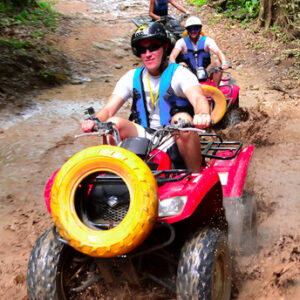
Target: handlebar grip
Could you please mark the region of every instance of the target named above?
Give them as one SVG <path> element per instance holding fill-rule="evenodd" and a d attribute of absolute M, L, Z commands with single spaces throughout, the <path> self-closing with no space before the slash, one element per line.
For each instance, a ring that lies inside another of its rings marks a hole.
<path fill-rule="evenodd" d="M 93 127 L 92 130 L 92 132 L 97 132 L 100 128 L 100 123 L 97 122 Z"/>
<path fill-rule="evenodd" d="M 194 122 L 185 122 L 187 123 L 182 123 L 181 126 L 183 128 L 194 128 L 195 127 L 193 123 Z"/>

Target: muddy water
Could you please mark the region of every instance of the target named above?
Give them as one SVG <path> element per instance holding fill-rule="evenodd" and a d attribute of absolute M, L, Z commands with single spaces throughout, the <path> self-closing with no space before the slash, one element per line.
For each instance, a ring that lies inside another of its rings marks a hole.
<path fill-rule="evenodd" d="M 38 236 L 52 224 L 43 202 L 43 192 L 45 184 L 53 172 L 75 153 L 89 146 L 99 143 L 98 138 L 83 138 L 75 141 L 74 136 L 80 132 L 80 121 L 84 118 L 83 111 L 86 107 L 93 106 L 97 109 L 101 107 L 112 90 L 117 79 L 127 70 L 135 66 L 138 62 L 129 51 L 130 34 L 135 28 L 129 18 L 147 12 L 149 1 L 67 0 L 58 0 L 55 7 L 58 11 L 69 16 L 74 30 L 61 36 L 61 50 L 78 62 L 78 69 L 83 65 L 88 65 L 85 72 L 74 72 L 74 84 L 51 89 L 33 97 L 25 110 L 0 111 L 0 127 L 5 132 L 0 135 L 0 217 L 2 249 L 0 249 L 0 296 L 10 299 L 23 299 L 26 295 L 26 266 L 29 254 Z M 248 121 L 225 133 L 227 138 L 241 140 L 246 144 L 255 144 L 255 151 L 247 174 L 246 189 L 254 194 L 258 202 L 259 232 L 259 252 L 253 256 L 239 259 L 235 274 L 237 278 L 234 282 L 234 299 L 280 299 L 293 300 L 300 299 L 300 289 L 299 259 L 295 258 L 300 241 L 299 236 L 299 173 L 300 165 L 299 124 L 300 112 L 298 102 L 281 101 L 278 92 L 266 90 L 261 74 L 267 74 L 266 70 L 259 70 L 251 65 L 240 65 L 233 70 L 232 74 L 241 87 L 240 102 L 242 107 L 249 109 L 251 117 Z M 206 30 L 209 36 L 222 36 L 222 30 L 215 25 Z M 231 61 L 235 60 L 230 47 L 225 41 L 221 45 Z M 128 116 L 129 107 L 125 106 L 119 114 Z M 100 49 L 94 46 L 95 42 L 106 46 L 110 50 Z M 244 50 L 243 45 L 236 44 Z"/>
<path fill-rule="evenodd" d="M 72 137 L 78 133 L 80 123 L 84 116 L 84 109 L 92 105 L 96 110 L 101 108 L 104 104 L 107 96 L 107 85 L 105 79 L 115 82 L 117 79 L 114 74 L 100 72 L 96 70 L 92 78 L 82 76 L 78 77 L 74 76 L 74 80 L 76 80 L 77 85 L 68 85 L 43 92 L 42 94 L 31 100 L 29 104 L 25 105 L 21 108 L 0 111 L 0 128 L 4 129 L 4 134 L 0 134 L 0 157 L 1 161 L 0 174 L 0 184 L 6 189 L 1 189 L 0 196 L 4 197 L 9 191 L 9 187 L 12 186 L 18 190 L 22 188 L 24 180 L 32 175 L 36 170 L 36 165 L 47 150 L 53 147 L 62 140 L 64 136 Z M 113 20 L 119 19 L 125 19 L 130 23 L 130 17 L 136 15 L 137 11 L 144 12 L 141 6 L 146 5 L 146 1 L 99 1 L 88 0 L 84 1 L 59 1 L 57 9 L 68 9 L 67 13 L 72 16 L 80 14 L 87 18 L 88 13 L 93 15 L 93 20 L 101 23 L 103 14 L 109 13 Z M 70 156 L 78 151 L 78 148 L 73 147 L 65 154 Z M 121 115 L 129 112 L 128 106 L 125 105 L 120 112 Z M 112 83 L 109 90 L 112 90 Z M 29 171 L 27 166 L 31 166 Z"/>

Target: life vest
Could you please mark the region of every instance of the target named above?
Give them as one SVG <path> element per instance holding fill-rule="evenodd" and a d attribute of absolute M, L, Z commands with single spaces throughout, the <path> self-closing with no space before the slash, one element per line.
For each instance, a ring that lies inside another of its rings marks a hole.
<path fill-rule="evenodd" d="M 168 15 L 168 0 L 156 0 L 155 3 L 154 10 L 154 14 L 155 14 L 159 16 L 164 16 Z"/>
<path fill-rule="evenodd" d="M 182 59 L 187 63 L 189 67 L 193 68 L 193 71 L 195 71 L 197 67 L 202 67 L 206 68 L 210 63 L 211 61 L 210 57 L 210 53 L 204 51 L 204 48 L 206 37 L 202 35 L 198 42 L 197 46 L 197 50 L 195 51 L 192 43 L 188 36 L 187 36 L 183 38 L 186 44 L 187 48 L 187 53 L 182 55 Z M 196 61 L 198 61 L 198 65 L 196 65 Z"/>
<path fill-rule="evenodd" d="M 161 76 L 159 87 L 159 98 L 160 120 L 162 125 L 166 125 L 170 124 L 171 117 L 175 114 L 171 112 L 184 111 L 191 111 L 192 107 L 189 101 L 185 98 L 181 98 L 175 95 L 171 86 L 171 82 L 173 75 L 175 71 L 179 65 L 172 62 L 164 71 Z M 147 107 L 145 93 L 142 80 L 142 74 L 145 67 L 140 68 L 136 69 L 133 79 L 133 96 L 132 111 L 131 115 L 129 119 L 144 127 L 150 127 L 149 114 Z"/>

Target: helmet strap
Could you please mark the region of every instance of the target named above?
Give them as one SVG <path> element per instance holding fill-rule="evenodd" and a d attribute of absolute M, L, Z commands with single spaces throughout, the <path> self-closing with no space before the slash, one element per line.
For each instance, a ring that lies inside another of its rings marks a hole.
<path fill-rule="evenodd" d="M 162 74 L 166 66 L 167 60 L 167 50 L 165 45 L 164 44 L 163 50 L 163 54 L 160 66 L 159 67 L 160 73 Z"/>

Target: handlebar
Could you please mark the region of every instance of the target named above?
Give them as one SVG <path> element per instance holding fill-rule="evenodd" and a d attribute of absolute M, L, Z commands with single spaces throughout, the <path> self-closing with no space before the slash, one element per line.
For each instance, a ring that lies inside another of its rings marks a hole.
<path fill-rule="evenodd" d="M 154 22 L 161 23 L 165 24 L 168 20 L 172 20 L 176 19 L 175 17 L 168 15 L 164 16 L 161 16 L 160 19 L 159 19 Z M 184 14 L 180 16 L 180 21 L 184 21 L 186 19 L 190 16 L 189 12 L 188 14 Z"/>
<path fill-rule="evenodd" d="M 221 65 L 215 67 L 211 67 L 208 71 L 208 73 L 209 75 L 213 73 L 223 72 L 227 72 L 224 70 L 223 70 Z M 229 69 L 232 69 L 232 66 L 228 66 Z"/>
<path fill-rule="evenodd" d="M 112 135 L 115 143 L 117 145 L 121 142 L 120 133 L 119 135 L 119 130 L 114 126 L 115 124 L 111 122 L 100 122 L 102 123 L 97 123 L 93 128 L 93 132 L 89 132 L 80 134 L 75 136 L 76 139 L 81 137 L 88 136 L 100 136 L 98 137 Z M 154 133 L 154 138 L 158 138 L 160 142 L 165 135 L 166 137 L 166 133 L 171 133 L 169 134 L 174 135 L 178 134 L 178 131 L 192 131 L 200 133 L 205 133 L 205 130 L 200 129 L 196 128 L 192 122 L 179 122 L 176 124 L 172 124 L 161 127 L 157 129 Z"/>
<path fill-rule="evenodd" d="M 176 122 L 177 123 L 164 126 L 157 129 L 154 133 L 152 143 L 156 145 L 156 147 L 161 144 L 163 144 L 166 140 L 165 138 L 169 132 L 167 140 L 174 135 L 177 135 L 179 131 L 192 131 L 204 134 L 205 130 L 197 129 L 192 122 L 186 122 L 180 119 Z M 113 122 L 97 122 L 94 126 L 91 132 L 80 134 L 75 136 L 76 139 L 85 136 L 100 136 L 98 137 L 112 135 L 113 140 L 115 145 L 119 145 L 121 141 L 120 134 L 118 129 Z M 95 120 L 95 110 L 91 107 L 87 109 L 84 111 L 88 115 L 87 119 Z M 106 142 L 110 143 L 110 139 L 108 137 Z"/>

